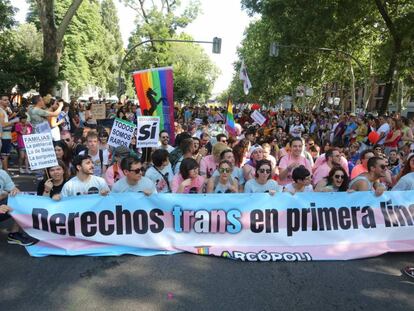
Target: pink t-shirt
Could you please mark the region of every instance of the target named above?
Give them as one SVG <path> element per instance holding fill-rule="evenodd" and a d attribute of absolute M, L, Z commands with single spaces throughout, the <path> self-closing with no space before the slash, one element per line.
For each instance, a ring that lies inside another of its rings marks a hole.
<path fill-rule="evenodd" d="M 192 190 L 196 192 L 196 193 L 201 192 L 200 188 L 202 188 L 205 181 L 205 177 L 203 176 L 198 175 L 195 179 L 193 179 L 190 185 L 184 188 L 184 192 L 182 193 L 190 193 L 190 190 Z M 178 189 L 180 185 L 184 180 L 180 173 L 173 177 L 172 182 L 171 188 L 173 193 L 177 193 Z M 191 189 L 194 188 L 196 189 Z"/>
<path fill-rule="evenodd" d="M 312 172 L 312 167 L 310 162 L 305 157 L 301 156 L 297 159 L 292 158 L 290 154 L 288 154 L 281 159 L 279 165 L 279 169 L 280 171 L 284 170 L 290 165 L 294 163 L 305 166 L 309 171 L 310 172 Z M 279 179 L 279 184 L 284 185 L 293 182 L 291 175 L 291 171 L 285 179 Z"/>
<path fill-rule="evenodd" d="M 315 162 L 313 169 L 315 173 L 317 169 L 318 169 L 318 167 L 325 163 L 326 163 L 325 154 L 325 153 L 319 156 Z M 341 156 L 340 160 L 340 164 L 347 174 L 349 177 L 349 173 L 348 162 L 345 157 Z"/>
<path fill-rule="evenodd" d="M 118 164 L 117 179 L 115 182 L 114 176 L 114 165 L 117 165 L 117 164 L 112 165 L 106 170 L 104 178 L 110 188 L 112 188 L 113 184 L 118 180 L 124 177 L 126 177 L 125 176 L 122 170 Z"/>
<path fill-rule="evenodd" d="M 315 185 L 324 178 L 328 176 L 331 169 L 327 163 L 326 162 L 324 163 L 318 167 L 317 168 L 313 174 L 313 178 L 312 182 L 314 186 Z"/>
<path fill-rule="evenodd" d="M 351 175 L 351 180 L 355 178 L 361 174 L 367 172 L 368 172 L 367 168 L 366 168 L 361 164 L 356 165 L 352 170 Z"/>
<path fill-rule="evenodd" d="M 201 159 L 200 164 L 200 175 L 205 176 L 209 179 L 217 168 L 217 165 L 214 159 L 214 156 L 212 155 L 208 155 Z"/>
<path fill-rule="evenodd" d="M 15 130 L 17 134 L 17 142 L 18 148 L 25 148 L 24 142 L 22 137 L 23 135 L 27 135 L 32 133 L 32 127 L 30 123 L 26 123 L 26 129 L 24 129 L 23 123 L 19 122 L 15 124 Z"/>

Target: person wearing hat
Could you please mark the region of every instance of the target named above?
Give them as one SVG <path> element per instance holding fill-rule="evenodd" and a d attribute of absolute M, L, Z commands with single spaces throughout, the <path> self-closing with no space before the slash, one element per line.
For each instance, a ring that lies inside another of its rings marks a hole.
<path fill-rule="evenodd" d="M 243 167 L 243 175 L 246 182 L 251 179 L 255 178 L 256 168 L 256 166 L 257 162 L 264 159 L 263 147 L 257 144 L 252 146 L 249 150 L 250 158 Z"/>
<path fill-rule="evenodd" d="M 112 188 L 113 184 L 125 176 L 121 168 L 120 169 L 120 164 L 123 158 L 130 156 L 130 149 L 124 146 L 119 146 L 114 149 L 113 156 L 113 165 L 109 166 L 105 173 L 104 178 L 110 188 Z"/>

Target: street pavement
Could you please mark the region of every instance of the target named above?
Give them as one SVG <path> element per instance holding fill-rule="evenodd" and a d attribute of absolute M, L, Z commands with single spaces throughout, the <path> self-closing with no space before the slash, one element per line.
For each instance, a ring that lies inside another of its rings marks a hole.
<path fill-rule="evenodd" d="M 1 258 L 0 283 L 0 310 L 187 310 L 368 310 L 401 311 L 414 310 L 414 282 L 400 272 L 401 267 L 414 264 L 414 253 L 400 253 L 388 254 L 375 258 L 347 261 L 280 263 L 261 262 L 256 263 L 240 262 L 227 259 L 187 254 L 147 257 L 128 256 L 114 257 L 55 257 L 33 258 L 28 255 L 24 247 L 6 244 L 6 230 L 11 222 L 0 223 L 0 254 Z M 13 179 L 23 191 L 35 191 L 36 181 L 33 176 L 24 175 Z"/>

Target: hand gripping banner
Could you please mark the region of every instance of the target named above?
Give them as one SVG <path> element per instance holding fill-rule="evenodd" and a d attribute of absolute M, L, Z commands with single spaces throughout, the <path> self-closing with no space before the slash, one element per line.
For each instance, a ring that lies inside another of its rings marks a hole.
<path fill-rule="evenodd" d="M 160 116 L 160 130 L 166 130 L 170 136 L 170 142 L 174 144 L 175 135 L 174 134 L 174 110 L 173 87 L 173 72 L 172 67 L 166 67 L 162 68 L 156 68 L 133 72 L 133 77 L 137 95 L 140 105 L 142 115 L 147 116 Z"/>
<path fill-rule="evenodd" d="M 287 193 L 277 193 L 274 197 L 267 194 L 158 194 L 147 197 L 142 194 L 132 193 L 112 194 L 108 196 L 90 195 L 68 198 L 56 203 L 49 198 L 26 195 L 19 195 L 10 199 L 9 204 L 13 209 L 12 216 L 28 234 L 40 241 L 26 248 L 29 254 L 37 257 L 51 255 L 80 255 L 103 256 L 129 254 L 140 255 L 173 254 L 179 252 L 218 256 L 245 261 L 287 261 L 342 260 L 376 256 L 389 252 L 410 252 L 414 250 L 414 191 L 395 192 L 376 197 L 370 192 L 342 193 L 301 193 L 293 196 Z"/>

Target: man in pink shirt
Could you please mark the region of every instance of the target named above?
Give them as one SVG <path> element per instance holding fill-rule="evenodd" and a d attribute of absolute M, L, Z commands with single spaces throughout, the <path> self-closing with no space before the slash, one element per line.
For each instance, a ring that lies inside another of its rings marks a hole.
<path fill-rule="evenodd" d="M 341 155 L 338 149 L 334 148 L 329 150 L 325 153 L 325 157 L 326 161 L 315 169 L 313 176 L 313 185 L 316 185 L 319 181 L 328 176 L 330 171 L 332 167 L 341 165 Z"/>
<path fill-rule="evenodd" d="M 368 169 L 367 164 L 369 159 L 373 157 L 374 157 L 374 153 L 372 149 L 367 149 L 363 151 L 362 150 L 360 157 L 360 161 L 361 163 L 357 165 L 352 169 L 351 176 L 351 180 L 355 178 L 361 174 L 364 173 L 368 172 Z"/>
<path fill-rule="evenodd" d="M 312 166 L 310 162 L 305 157 L 301 155 L 303 147 L 303 140 L 299 137 L 294 137 L 290 142 L 290 152 L 280 160 L 279 167 L 279 184 L 284 185 L 293 182 L 291 174 L 293 169 L 301 165 L 305 166 L 312 173 Z"/>

